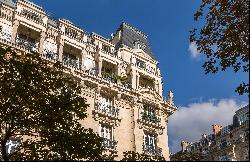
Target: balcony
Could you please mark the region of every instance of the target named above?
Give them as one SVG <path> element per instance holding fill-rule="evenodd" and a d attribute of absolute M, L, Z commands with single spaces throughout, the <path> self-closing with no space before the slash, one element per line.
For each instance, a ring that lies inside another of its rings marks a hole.
<path fill-rule="evenodd" d="M 43 52 L 42 57 L 48 60 L 50 60 L 54 62 L 56 62 L 58 59 L 58 54 L 51 51 L 44 51 L 44 54 Z"/>
<path fill-rule="evenodd" d="M 161 121 L 160 117 L 158 117 L 154 114 L 150 114 L 145 111 L 143 112 L 141 112 L 141 118 L 143 121 L 149 123 L 147 122 L 155 124 L 156 125 L 160 125 Z"/>
<path fill-rule="evenodd" d="M 120 85 L 122 85 L 120 86 L 126 89 L 131 89 L 132 88 L 132 84 L 128 81 L 122 81 Z"/>
<path fill-rule="evenodd" d="M 76 42 L 84 43 L 84 33 L 76 30 L 69 27 L 65 27 L 65 32 L 63 34 L 69 38 L 78 41 Z"/>
<path fill-rule="evenodd" d="M 78 58 L 76 56 L 69 54 L 63 54 L 63 58 L 62 62 L 63 60 L 63 65 L 65 65 L 67 67 L 72 68 L 78 70 L 82 69 L 81 68 L 80 62 Z"/>
<path fill-rule="evenodd" d="M 118 141 L 117 143 L 117 141 L 105 138 L 103 138 L 103 144 L 102 142 L 104 149 L 112 150 L 115 151 L 117 146 Z"/>
<path fill-rule="evenodd" d="M 106 54 L 111 56 L 112 57 L 118 58 L 116 57 L 118 57 L 116 52 L 111 50 L 111 48 L 109 46 L 105 45 L 104 44 L 100 50 L 102 52 Z"/>
<path fill-rule="evenodd" d="M 16 41 L 16 45 L 29 51 L 38 52 L 38 46 L 35 42 L 34 44 L 35 41 L 34 40 L 30 41 L 28 40 L 30 39 L 25 39 L 18 36 L 17 35 Z"/>
<path fill-rule="evenodd" d="M 38 24 L 44 26 L 46 26 L 46 24 L 44 24 L 41 16 L 35 13 L 25 9 L 24 9 L 20 12 L 16 12 L 17 14 L 18 15 L 25 18 Z"/>
<path fill-rule="evenodd" d="M 117 118 L 119 114 L 119 109 L 115 108 L 114 106 L 108 105 L 105 103 L 101 102 L 97 102 L 95 107 L 95 111 L 97 111 L 97 112 L 102 114 L 105 115 L 112 117 L 113 117 Z"/>
<path fill-rule="evenodd" d="M 156 146 L 148 145 L 143 145 L 143 150 L 145 154 L 153 156 L 161 156 L 159 157 L 163 156 L 162 153 L 162 149 Z"/>
<path fill-rule="evenodd" d="M 113 83 L 117 83 L 117 79 L 116 75 L 112 73 L 108 73 L 102 72 L 102 79 L 108 82 Z"/>

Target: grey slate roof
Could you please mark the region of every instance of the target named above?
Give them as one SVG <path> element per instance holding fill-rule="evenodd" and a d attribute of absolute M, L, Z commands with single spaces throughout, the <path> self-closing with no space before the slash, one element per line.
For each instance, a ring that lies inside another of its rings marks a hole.
<path fill-rule="evenodd" d="M 118 46 L 125 45 L 131 48 L 134 48 L 134 44 L 136 41 L 140 41 L 141 42 L 145 45 L 144 52 L 146 53 L 154 59 L 156 58 L 154 56 L 149 45 L 148 39 L 146 34 L 133 27 L 127 23 L 123 22 L 120 26 L 118 30 L 118 31 L 121 30 L 121 38 L 119 42 L 118 41 Z"/>
<path fill-rule="evenodd" d="M 2 3 L 10 7 L 15 8 L 16 6 L 15 2 L 12 0 L 0 0 L 0 5 Z"/>

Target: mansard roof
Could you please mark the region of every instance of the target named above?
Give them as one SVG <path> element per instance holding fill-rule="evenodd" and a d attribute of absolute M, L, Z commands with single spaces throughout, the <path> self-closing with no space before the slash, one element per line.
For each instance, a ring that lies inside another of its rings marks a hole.
<path fill-rule="evenodd" d="M 139 42 L 143 44 L 144 46 L 144 48 L 142 50 L 154 59 L 156 58 L 154 56 L 149 45 L 149 40 L 148 42 L 147 36 L 146 34 L 140 31 L 134 27 L 125 22 L 123 22 L 120 26 L 117 31 L 121 31 L 121 37 L 119 42 L 118 43 L 119 47 L 121 45 L 125 45 L 131 48 L 134 48 L 135 44 L 135 42 Z"/>

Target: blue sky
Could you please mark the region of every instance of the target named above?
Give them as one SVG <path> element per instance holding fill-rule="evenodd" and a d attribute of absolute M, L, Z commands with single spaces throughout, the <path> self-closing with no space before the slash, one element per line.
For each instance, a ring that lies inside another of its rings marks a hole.
<path fill-rule="evenodd" d="M 239 96 L 234 91 L 238 84 L 242 81 L 248 81 L 248 74 L 241 73 L 237 74 L 231 71 L 215 74 L 205 75 L 204 71 L 201 67 L 204 61 L 203 56 L 192 57 L 189 48 L 189 31 L 195 24 L 193 19 L 193 15 L 200 5 L 201 0 L 41 0 L 31 0 L 35 3 L 41 6 L 47 11 L 54 14 L 57 18 L 64 18 L 68 19 L 80 27 L 90 32 L 95 32 L 105 37 L 110 38 L 111 33 L 115 32 L 119 25 L 124 21 L 134 26 L 140 30 L 148 34 L 149 39 L 153 52 L 158 60 L 161 71 L 163 75 L 164 83 L 164 95 L 166 95 L 168 90 L 172 90 L 174 93 L 175 104 L 179 107 L 186 107 L 193 104 L 225 99 L 243 102 L 248 102 L 248 96 Z"/>

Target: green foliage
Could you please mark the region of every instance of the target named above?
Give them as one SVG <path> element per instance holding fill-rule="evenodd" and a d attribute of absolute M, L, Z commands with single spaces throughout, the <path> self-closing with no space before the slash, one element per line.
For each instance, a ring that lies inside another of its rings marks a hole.
<path fill-rule="evenodd" d="M 248 73 L 249 71 L 249 0 L 203 0 L 199 10 L 195 13 L 194 17 L 195 21 L 199 21 L 203 18 L 206 20 L 201 27 L 195 28 L 190 31 L 190 41 L 196 43 L 199 51 L 206 55 L 207 60 L 205 62 L 203 66 L 206 74 L 211 73 L 216 73 L 221 70 L 224 71 L 228 68 L 232 67 L 235 72 L 242 71 Z M 249 83 L 243 83 L 235 90 L 241 95 L 249 92 Z"/>
<path fill-rule="evenodd" d="M 126 151 L 128 152 L 124 152 L 123 155 L 123 159 L 120 161 L 165 161 L 165 158 L 164 157 L 154 156 L 150 156 L 145 154 L 141 154 L 133 151 Z"/>
<path fill-rule="evenodd" d="M 73 77 L 64 75 L 62 65 L 58 62 L 51 67 L 47 62 L 34 53 L 32 54 L 19 55 L 9 49 L 0 48 L 0 151 L 0 156 L 4 161 L 13 160 L 76 160 L 81 159 L 94 160 L 98 160 L 102 159 L 103 148 L 101 143 L 102 139 L 98 136 L 90 129 L 84 129 L 78 121 L 87 117 L 86 109 L 87 109 L 86 99 L 81 96 L 81 90 L 80 86 Z M 20 143 L 15 152 L 10 154 L 6 154 L 6 143 L 13 138 L 19 139 Z"/>
<path fill-rule="evenodd" d="M 202 159 L 202 157 L 200 153 L 185 152 L 179 151 L 181 152 L 177 152 L 176 154 L 170 156 L 170 161 L 201 161 Z"/>
<path fill-rule="evenodd" d="M 120 81 L 122 83 L 126 83 L 128 79 L 126 76 L 120 76 L 113 73 L 112 74 L 108 73 L 102 73 L 102 74 L 105 78 L 109 78 L 115 82 L 117 83 L 117 81 Z"/>

